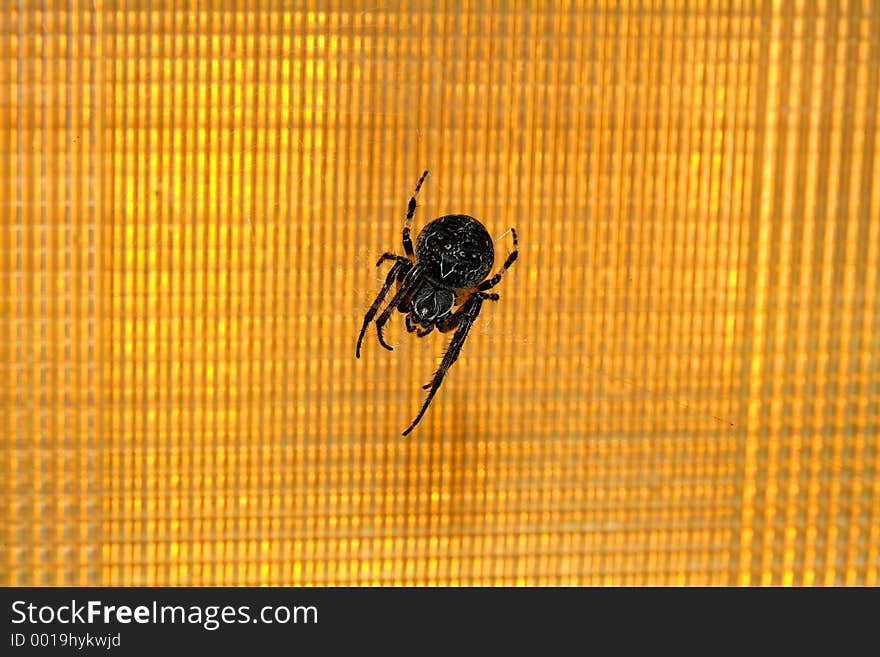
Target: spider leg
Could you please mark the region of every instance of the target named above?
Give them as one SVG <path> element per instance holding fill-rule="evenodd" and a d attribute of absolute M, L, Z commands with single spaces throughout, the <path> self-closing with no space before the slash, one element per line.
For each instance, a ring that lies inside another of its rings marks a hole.
<path fill-rule="evenodd" d="M 408 428 L 401 434 L 407 436 L 420 421 L 440 386 L 448 370 L 457 359 L 470 329 L 479 314 L 485 296 L 477 293 L 469 298 L 458 311 L 454 313 L 437 327 L 441 330 L 450 330 L 457 327 L 456 332 L 449 344 L 439 367 L 432 380 L 428 394 L 419 412 Z"/>
<path fill-rule="evenodd" d="M 447 332 L 457 327 L 461 320 L 464 308 L 461 309 L 439 324 L 437 329 L 441 332 Z M 498 294 L 492 293 L 477 293 L 484 300 L 498 301 L 500 297 Z M 421 386 L 426 390 L 431 388 L 433 383 L 433 380 Z"/>
<path fill-rule="evenodd" d="M 360 358 L 360 351 L 364 335 L 368 326 L 376 314 L 388 291 L 396 279 L 399 280 L 406 271 L 413 266 L 408 259 L 403 258 L 402 260 L 398 260 L 389 272 L 383 285 L 373 303 L 365 315 L 360 333 L 358 337 L 356 349 L 356 357 Z M 380 259 L 379 264 L 386 260 L 386 256 L 394 254 L 384 254 Z M 401 258 L 398 256 L 392 256 L 395 258 Z"/>
<path fill-rule="evenodd" d="M 382 332 L 384 326 L 394 311 L 402 303 L 404 303 L 413 296 L 422 282 L 420 267 L 415 266 L 408 272 L 396 294 L 376 321 L 377 336 L 380 344 L 385 348 L 393 351 L 393 347 L 387 344 L 384 340 Z"/>
<path fill-rule="evenodd" d="M 493 287 L 499 283 L 503 275 L 516 260 L 518 256 L 518 243 L 517 234 L 515 228 L 511 227 L 509 231 L 513 234 L 514 249 L 508 256 L 498 273 L 479 284 L 476 288 L 477 291 L 484 291 Z"/>
<path fill-rule="evenodd" d="M 403 246 L 406 254 L 411 257 L 415 254 L 411 237 L 411 226 L 413 217 L 417 206 L 416 202 L 416 198 L 426 177 L 428 174 L 428 170 L 425 170 L 418 181 L 413 194 L 409 200 L 405 223 L 402 235 Z"/>
<path fill-rule="evenodd" d="M 390 260 L 394 260 L 397 262 L 413 264 L 411 259 L 406 257 L 395 254 L 394 253 L 386 252 L 380 256 L 376 264 L 376 268 L 380 266 L 386 261 Z"/>

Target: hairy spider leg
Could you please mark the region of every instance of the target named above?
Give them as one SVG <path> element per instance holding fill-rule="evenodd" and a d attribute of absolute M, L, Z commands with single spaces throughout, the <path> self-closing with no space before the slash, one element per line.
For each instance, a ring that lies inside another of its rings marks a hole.
<path fill-rule="evenodd" d="M 457 326 L 461 318 L 456 319 L 456 315 L 460 314 L 464 306 L 462 308 L 442 323 L 438 325 L 438 330 L 441 332 L 448 332 Z M 479 296 L 486 300 L 498 301 L 500 297 L 495 293 L 475 293 Z M 433 383 L 433 379 L 421 387 L 426 390 L 432 387 Z"/>
<path fill-rule="evenodd" d="M 414 257 L 414 252 L 413 243 L 411 237 L 411 226 L 417 205 L 416 198 L 429 171 L 425 170 L 418 181 L 413 194 L 409 200 L 405 223 L 402 235 L 403 246 L 407 256 Z"/>
<path fill-rule="evenodd" d="M 392 259 L 398 260 L 389 272 L 383 285 L 373 303 L 365 315 L 360 333 L 358 337 L 356 349 L 356 357 L 359 358 L 362 343 L 366 330 L 379 308 L 392 284 L 397 280 L 398 283 L 412 269 L 413 265 L 409 259 L 387 253 L 382 255 L 377 263 L 377 266 L 381 265 L 385 260 Z"/>
<path fill-rule="evenodd" d="M 391 316 L 394 311 L 401 303 L 405 303 L 413 297 L 423 282 L 422 275 L 422 269 L 416 264 L 405 276 L 400 287 L 383 312 L 376 321 L 376 327 L 378 340 L 381 345 L 392 352 L 393 348 L 385 342 L 382 333 L 383 328 Z"/>
<path fill-rule="evenodd" d="M 510 231 L 513 237 L 513 250 L 508 256 L 498 273 L 476 286 L 476 291 L 484 291 L 493 287 L 499 283 L 503 275 L 517 259 L 518 255 L 518 243 L 517 234 L 515 228 L 511 227 Z"/>
<path fill-rule="evenodd" d="M 498 300 L 498 295 L 485 295 L 481 293 L 474 293 L 463 305 L 459 310 L 454 313 L 437 327 L 443 332 L 458 328 L 449 344 L 439 367 L 433 378 L 428 394 L 419 412 L 408 428 L 401 434 L 405 437 L 412 431 L 422 418 L 441 384 L 448 370 L 457 359 L 470 329 L 479 314 L 484 299 Z"/>
<path fill-rule="evenodd" d="M 390 260 L 394 260 L 398 262 L 413 264 L 413 261 L 409 258 L 392 253 L 386 252 L 380 256 L 375 266 L 378 267 L 386 261 Z"/>

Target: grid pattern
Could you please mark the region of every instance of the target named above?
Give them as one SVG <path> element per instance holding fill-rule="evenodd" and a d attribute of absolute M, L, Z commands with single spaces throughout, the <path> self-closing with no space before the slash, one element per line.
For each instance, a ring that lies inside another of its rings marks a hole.
<path fill-rule="evenodd" d="M 19 2 L 0 16 L 0 201 L 6 218 L 0 231 L 0 344 L 2 585 L 488 584 L 493 585 L 877 585 L 880 568 L 880 283 L 880 143 L 880 11 L 873 0 L 774 2 L 764 0 L 564 2 L 551 9 L 516 2 L 220 3 Z M 397 316 L 386 331 L 396 350 L 386 353 L 369 333 L 361 360 L 353 358 L 357 329 L 385 274 L 373 266 L 379 252 L 400 249 L 406 201 L 427 166 L 414 230 L 438 215 L 462 211 L 480 218 L 495 237 L 499 261 L 510 248 L 509 226 L 520 233 L 520 257 L 487 306 L 424 421 L 409 439 L 398 435 L 414 416 L 448 336 L 411 337 Z"/>

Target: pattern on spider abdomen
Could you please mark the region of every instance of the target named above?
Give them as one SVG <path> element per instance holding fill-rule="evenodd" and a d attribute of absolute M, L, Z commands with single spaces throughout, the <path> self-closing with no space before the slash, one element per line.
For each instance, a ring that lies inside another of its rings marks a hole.
<path fill-rule="evenodd" d="M 415 246 L 416 260 L 425 270 L 425 274 L 431 281 L 446 287 L 459 290 L 469 288 L 484 280 L 494 264 L 494 247 L 492 239 L 485 227 L 476 219 L 467 215 L 447 215 L 429 222 L 420 232 Z"/>

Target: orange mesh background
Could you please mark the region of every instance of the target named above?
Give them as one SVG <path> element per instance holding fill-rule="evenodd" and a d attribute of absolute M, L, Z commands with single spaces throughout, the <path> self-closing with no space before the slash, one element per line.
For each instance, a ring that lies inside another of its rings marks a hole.
<path fill-rule="evenodd" d="M 877 2 L 667 1 L 560 3 L 553 9 L 503 2 L 231 3 L 19 2 L 0 17 L 0 179 L 2 478 L 2 585 L 487 584 L 877 584 L 880 565 L 880 284 L 880 203 L 878 129 L 880 18 Z M 373 266 L 381 251 L 398 251 L 407 200 L 422 169 L 430 168 L 414 227 L 452 211 L 476 215 L 495 236 L 499 262 L 511 247 L 509 226 L 520 232 L 520 257 L 487 305 L 426 418 L 410 438 L 401 438 L 449 336 L 412 337 L 397 314 L 386 331 L 396 350 L 386 353 L 369 333 L 361 360 L 353 358 L 360 321 L 385 276 Z"/>

